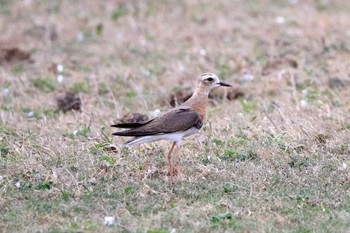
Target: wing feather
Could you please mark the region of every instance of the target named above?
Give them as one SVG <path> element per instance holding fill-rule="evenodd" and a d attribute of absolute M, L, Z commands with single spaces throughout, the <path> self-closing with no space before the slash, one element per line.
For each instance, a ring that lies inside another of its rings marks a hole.
<path fill-rule="evenodd" d="M 124 128 L 137 128 L 145 125 L 154 120 L 155 119 L 153 119 L 143 122 L 126 123 L 119 123 L 112 125 L 111 126 L 111 127 Z"/>
<path fill-rule="evenodd" d="M 159 117 L 154 119 L 146 124 L 140 126 L 129 130 L 113 133 L 113 135 L 124 136 L 145 136 L 158 134 L 171 133 L 186 130 L 194 126 L 201 125 L 201 121 L 199 115 L 195 112 L 187 108 L 185 109 L 178 109 L 170 111 Z"/>

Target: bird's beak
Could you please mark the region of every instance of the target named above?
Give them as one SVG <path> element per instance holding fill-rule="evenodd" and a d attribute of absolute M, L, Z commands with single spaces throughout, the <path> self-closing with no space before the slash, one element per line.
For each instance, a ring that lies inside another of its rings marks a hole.
<path fill-rule="evenodd" d="M 228 87 L 233 87 L 229 84 L 223 83 L 224 82 L 221 82 L 217 83 L 218 85 Z"/>

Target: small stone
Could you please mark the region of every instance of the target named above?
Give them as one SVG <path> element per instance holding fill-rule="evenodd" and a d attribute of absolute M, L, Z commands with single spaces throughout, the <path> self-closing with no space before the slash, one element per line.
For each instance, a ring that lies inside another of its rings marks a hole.
<path fill-rule="evenodd" d="M 348 165 L 347 164 L 343 162 L 341 167 L 342 167 L 343 170 L 347 169 Z"/>
<path fill-rule="evenodd" d="M 179 67 L 180 72 L 185 72 L 186 71 L 186 67 L 182 64 L 180 64 Z"/>
<path fill-rule="evenodd" d="M 207 53 L 205 49 L 200 49 L 199 53 L 201 56 L 205 56 Z"/>
<path fill-rule="evenodd" d="M 142 75 L 146 77 L 151 77 L 151 73 L 148 69 L 144 69 L 142 72 Z"/>
<path fill-rule="evenodd" d="M 23 0 L 24 5 L 28 6 L 32 4 L 32 0 Z"/>
<path fill-rule="evenodd" d="M 62 83 L 64 79 L 64 76 L 61 74 L 60 73 L 57 77 L 57 81 L 58 83 Z"/>
<path fill-rule="evenodd" d="M 289 0 L 289 2 L 291 5 L 295 5 L 299 3 L 299 0 Z"/>
<path fill-rule="evenodd" d="M 158 109 L 154 109 L 156 110 L 150 112 L 149 115 L 153 118 L 158 117 L 161 113 L 162 112 Z"/>
<path fill-rule="evenodd" d="M 278 16 L 277 18 L 276 16 L 275 22 L 280 25 L 281 25 L 285 24 L 286 21 L 284 17 L 282 16 Z"/>
<path fill-rule="evenodd" d="M 84 34 L 82 32 L 78 32 L 77 37 L 76 35 L 76 39 L 78 42 L 82 42 L 84 39 Z"/>
<path fill-rule="evenodd" d="M 248 73 L 247 73 L 243 75 L 243 81 L 248 82 L 253 81 L 254 80 L 254 76 Z"/>
<path fill-rule="evenodd" d="M 63 70 L 63 65 L 59 64 L 58 64 L 56 68 L 57 70 L 57 72 L 62 73 L 64 69 Z"/>
<path fill-rule="evenodd" d="M 29 111 L 27 115 L 30 119 L 31 118 L 35 115 L 34 114 L 31 110 L 30 113 Z"/>
<path fill-rule="evenodd" d="M 96 184 L 97 182 L 96 178 L 90 178 L 88 181 L 93 184 Z"/>
<path fill-rule="evenodd" d="M 302 107 L 306 107 L 307 105 L 307 101 L 306 100 L 302 100 L 301 99 L 300 104 Z"/>
<path fill-rule="evenodd" d="M 107 225 L 113 225 L 115 222 L 115 217 L 113 216 L 106 216 L 104 219 L 104 224 Z"/>

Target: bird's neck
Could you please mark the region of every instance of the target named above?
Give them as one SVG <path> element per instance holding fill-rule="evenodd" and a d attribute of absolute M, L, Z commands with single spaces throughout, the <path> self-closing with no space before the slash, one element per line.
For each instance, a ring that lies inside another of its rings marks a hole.
<path fill-rule="evenodd" d="M 208 99 L 208 97 L 210 90 L 209 90 L 202 88 L 197 88 L 191 97 L 185 102 L 180 106 L 182 106 L 191 108 L 191 109 L 199 114 L 202 121 L 204 120 L 206 107 L 207 107 Z"/>

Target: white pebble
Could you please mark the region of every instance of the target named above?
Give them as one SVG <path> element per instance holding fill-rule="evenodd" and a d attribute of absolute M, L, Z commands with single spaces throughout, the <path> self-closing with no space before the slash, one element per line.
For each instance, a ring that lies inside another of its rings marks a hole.
<path fill-rule="evenodd" d="M 15 185 L 16 188 L 20 188 L 21 186 L 20 182 L 16 182 Z"/>
<path fill-rule="evenodd" d="M 3 94 L 6 95 L 9 93 L 9 89 L 8 88 L 4 88 L 3 90 Z"/>
<path fill-rule="evenodd" d="M 284 17 L 282 16 L 278 16 L 277 18 L 276 16 L 275 22 L 280 25 L 285 24 L 286 21 Z"/>
<path fill-rule="evenodd" d="M 207 53 L 205 49 L 200 49 L 199 53 L 201 56 L 205 56 Z"/>
<path fill-rule="evenodd" d="M 285 69 L 281 69 L 278 73 L 278 79 L 282 79 L 283 77 L 287 72 Z"/>
<path fill-rule="evenodd" d="M 29 111 L 27 115 L 30 119 L 31 118 L 35 115 L 34 114 L 31 110 L 30 113 Z"/>
<path fill-rule="evenodd" d="M 104 224 L 107 225 L 113 225 L 115 221 L 115 217 L 113 216 L 106 216 L 104 219 Z"/>
<path fill-rule="evenodd" d="M 88 181 L 91 183 L 96 184 L 97 182 L 96 178 L 90 178 Z"/>
<path fill-rule="evenodd" d="M 58 73 L 59 71 L 60 73 L 63 72 L 64 69 L 63 66 L 64 65 L 58 64 L 56 68 Z"/>
<path fill-rule="evenodd" d="M 145 38 L 141 38 L 140 41 L 140 45 L 145 47 L 146 45 L 147 47 L 147 43 L 148 44 L 146 39 Z"/>
<path fill-rule="evenodd" d="M 77 37 L 76 35 L 76 39 L 78 42 L 82 42 L 84 39 L 84 34 L 82 32 L 78 32 Z"/>
<path fill-rule="evenodd" d="M 161 113 L 162 112 L 158 109 L 155 110 L 150 112 L 149 111 L 149 115 L 153 118 L 158 117 Z"/>
<path fill-rule="evenodd" d="M 32 4 L 32 0 L 23 0 L 24 5 L 28 6 Z"/>
<path fill-rule="evenodd" d="M 185 72 L 186 71 L 186 67 L 182 64 L 180 64 L 179 67 L 180 72 Z"/>
<path fill-rule="evenodd" d="M 301 99 L 300 104 L 302 107 L 306 107 L 307 105 L 307 101 L 306 100 L 302 100 Z"/>
<path fill-rule="evenodd" d="M 295 5 L 299 3 L 299 0 L 289 0 L 289 2 L 291 5 Z"/>
<path fill-rule="evenodd" d="M 4 180 L 3 179 L 3 176 L 0 176 L 0 181 Z"/>
<path fill-rule="evenodd" d="M 142 71 L 142 74 L 147 77 L 150 77 L 151 76 L 151 72 L 147 69 L 146 69 Z"/>
<path fill-rule="evenodd" d="M 342 170 L 343 170 L 347 169 L 348 165 L 347 164 L 343 162 L 342 165 Z"/>
<path fill-rule="evenodd" d="M 248 82 L 253 81 L 254 80 L 254 76 L 248 73 L 247 73 L 243 75 L 243 81 Z"/>
<path fill-rule="evenodd" d="M 64 79 L 64 76 L 61 74 L 60 73 L 57 77 L 57 82 L 62 83 Z"/>

